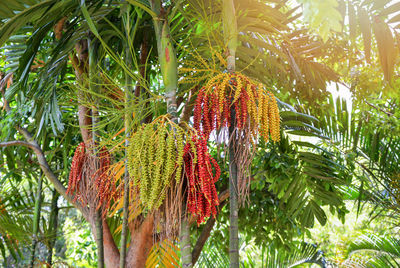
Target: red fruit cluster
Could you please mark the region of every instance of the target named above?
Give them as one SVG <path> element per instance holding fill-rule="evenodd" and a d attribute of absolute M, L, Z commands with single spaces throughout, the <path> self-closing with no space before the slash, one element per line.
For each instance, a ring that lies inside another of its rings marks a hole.
<path fill-rule="evenodd" d="M 240 90 L 240 94 L 238 100 L 234 102 L 236 121 L 235 119 L 237 129 L 244 129 L 246 126 L 247 121 L 248 123 L 248 109 L 247 104 L 249 101 L 249 97 L 247 92 L 245 88 L 243 86 Z M 236 83 L 232 83 L 235 85 L 236 87 Z M 255 86 L 253 90 L 255 91 Z"/>
<path fill-rule="evenodd" d="M 110 174 L 111 156 L 104 146 L 100 151 L 98 155 L 99 158 L 100 166 L 96 173 L 97 177 L 95 181 L 95 184 L 97 188 L 99 201 L 98 208 L 103 204 L 107 207 L 109 207 L 113 194 L 117 193 L 115 185 L 112 180 Z"/>
<path fill-rule="evenodd" d="M 257 141 L 259 134 L 267 142 L 271 136 L 272 141 L 277 142 L 280 140 L 280 119 L 278 107 L 276 99 L 272 93 L 265 90 L 263 84 L 258 84 L 247 77 L 239 73 L 231 74 L 225 73 L 221 73 L 210 80 L 200 91 L 197 97 L 194 110 L 194 128 L 199 132 L 204 134 L 207 139 L 213 130 L 218 130 L 222 127 L 229 127 L 235 121 L 235 129 L 250 131 L 253 139 Z M 235 113 L 235 118 L 230 118 L 232 109 Z"/>
<path fill-rule="evenodd" d="M 185 174 L 188 179 L 189 186 L 188 191 L 187 210 L 197 217 L 197 223 L 199 224 L 212 215 L 215 217 L 217 212 L 216 207 L 219 205 L 218 196 L 215 186 L 215 182 L 219 179 L 221 172 L 216 160 L 209 155 L 207 148 L 207 141 L 204 136 L 200 137 L 194 136 L 191 143 L 186 143 L 184 150 L 184 156 Z M 214 167 L 215 175 L 213 173 L 212 167 Z"/>
<path fill-rule="evenodd" d="M 112 182 L 109 175 L 109 169 L 111 162 L 111 157 L 109 152 L 103 147 L 98 154 L 99 161 L 99 165 L 98 169 L 94 171 L 89 180 L 95 180 L 94 182 L 97 190 L 98 200 L 98 208 L 103 204 L 109 205 L 111 198 L 113 192 L 115 192 L 115 186 Z M 76 149 L 72 160 L 71 169 L 69 176 L 68 186 L 67 190 L 67 194 L 75 194 L 74 202 L 79 198 L 83 198 L 85 194 L 81 190 L 79 186 L 82 179 L 82 172 L 85 166 L 88 162 L 88 155 L 84 141 L 78 145 Z"/>
<path fill-rule="evenodd" d="M 71 169 L 69 176 L 68 186 L 66 194 L 71 194 L 75 192 L 79 193 L 79 182 L 81 181 L 82 177 L 82 170 L 85 160 L 86 155 L 85 154 L 85 146 L 84 142 L 81 142 L 77 147 L 76 149 L 72 160 Z M 76 195 L 75 199 L 76 199 L 78 195 Z"/>
<path fill-rule="evenodd" d="M 203 133 L 207 140 L 208 140 L 210 134 L 213 130 L 217 130 L 223 127 L 229 127 L 231 124 L 231 110 L 230 112 L 231 102 L 234 98 L 233 94 L 225 94 L 221 100 L 219 95 L 219 91 L 217 90 L 207 93 L 203 87 L 198 94 L 194 109 L 194 127 L 199 133 Z M 248 108 L 249 96 L 244 86 L 240 90 L 240 94 L 237 100 L 233 102 L 233 104 L 235 111 L 235 115 L 236 127 L 241 130 L 247 126 L 248 118 Z M 236 86 L 235 82 L 232 86 Z"/>
<path fill-rule="evenodd" d="M 209 136 L 212 131 L 221 127 L 222 126 L 229 126 L 230 118 L 230 114 L 228 102 L 225 100 L 222 102 L 223 106 L 220 110 L 220 101 L 219 103 L 217 92 L 209 93 L 205 92 L 203 87 L 198 94 L 195 105 L 194 110 L 194 127 L 199 133 L 203 133 L 208 141 Z"/>

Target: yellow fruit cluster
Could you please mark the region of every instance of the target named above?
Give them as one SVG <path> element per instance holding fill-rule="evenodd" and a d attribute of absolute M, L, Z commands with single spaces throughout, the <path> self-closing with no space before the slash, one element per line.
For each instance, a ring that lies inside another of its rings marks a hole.
<path fill-rule="evenodd" d="M 127 151 L 128 169 L 131 178 L 133 178 L 134 186 L 139 188 L 141 203 L 150 210 L 157 209 L 162 203 L 165 198 L 166 190 L 174 178 L 178 184 L 182 174 L 183 153 L 184 143 L 184 130 L 179 126 L 171 121 L 165 116 L 158 118 L 151 123 L 143 125 L 137 132 L 132 135 Z"/>

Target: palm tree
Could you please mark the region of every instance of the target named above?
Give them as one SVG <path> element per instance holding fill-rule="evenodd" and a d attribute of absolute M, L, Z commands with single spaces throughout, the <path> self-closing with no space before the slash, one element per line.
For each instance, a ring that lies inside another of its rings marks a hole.
<path fill-rule="evenodd" d="M 239 71 L 275 89 L 283 98 L 281 102 L 286 135 L 322 136 L 314 119 L 306 113 L 302 114 L 282 101 L 294 102 L 303 97 L 323 98 L 327 82 L 338 80 L 336 73 L 319 59 L 326 49 L 332 48 L 302 29 L 295 31 L 298 26 L 296 19 L 301 13 L 283 3 L 251 1 L 239 2 L 189 1 L 89 1 L 19 0 L 1 2 L 0 7 L 7 5 L 1 12 L 0 45 L 7 43 L 6 49 L 15 57 L 7 58 L 17 82 L 5 91 L 5 105 L 9 117 L 15 118 L 16 109 L 21 109 L 27 98 L 33 101 L 33 108 L 23 115 L 30 119 L 20 117 L 15 125 L 7 128 L 9 136 L 2 136 L 1 147 L 20 145 L 33 149 L 44 174 L 59 193 L 79 210 L 90 224 L 98 245 L 99 267 L 103 267 L 102 253 L 107 267 L 143 266 L 154 243 L 153 239 L 155 220 L 151 214 L 141 213 L 131 220 L 129 196 L 128 172 L 124 184 L 118 180 L 113 182 L 117 186 L 123 185 L 124 200 L 122 233 L 120 249 L 116 243 L 117 239 L 107 219 L 101 219 L 96 202 L 84 206 L 68 194 L 63 177 L 54 172 L 54 165 L 40 144 L 46 129 L 52 130 L 54 137 L 63 137 L 68 123 L 79 126 L 80 135 L 88 148 L 90 144 L 105 144 L 111 147 L 127 141 L 130 135 L 140 128 L 141 123 L 147 123 L 160 114 L 169 113 L 174 122 L 189 123 L 198 87 L 222 68 Z M 324 182 L 325 187 L 318 187 L 322 180 L 340 177 L 334 172 L 342 168 L 334 164 L 338 159 L 313 144 L 302 142 L 291 142 L 285 137 L 278 146 L 285 153 L 292 152 L 303 165 L 292 179 L 276 187 L 276 192 L 283 193 L 282 206 L 292 218 L 302 220 L 306 226 L 312 225 L 315 216 L 322 224 L 326 219 L 320 205 L 331 204 L 340 208 L 341 200 L 336 187 Z M 182 221 L 182 262 L 189 268 L 199 255 L 216 220 L 211 219 L 191 252 L 189 222 L 185 217 Z M 236 229 L 237 211 L 235 203 L 235 162 L 230 157 L 231 185 L 231 226 Z M 61 145 L 64 168 L 67 169 L 73 146 L 78 144 L 79 138 Z M 232 265 L 239 265 L 237 249 L 237 233 L 235 229 L 232 238 Z M 178 86 L 178 82 L 189 76 L 197 78 Z M 219 52 L 227 46 L 227 60 Z M 126 248 L 127 239 L 131 240 L 130 247 Z M 118 134 L 124 126 L 125 135 Z M 222 20 L 224 28 L 223 32 L 219 25 Z M 25 140 L 12 140 L 22 136 Z M 182 67 L 182 73 L 178 73 L 178 67 Z M 3 84 L 11 77 L 9 73 Z M 221 63 L 215 63 L 218 56 Z M 116 158 L 122 158 L 118 151 Z"/>

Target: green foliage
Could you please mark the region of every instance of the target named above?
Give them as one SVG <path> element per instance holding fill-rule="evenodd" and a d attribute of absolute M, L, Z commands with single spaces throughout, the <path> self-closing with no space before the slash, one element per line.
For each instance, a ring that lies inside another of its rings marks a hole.
<path fill-rule="evenodd" d="M 65 222 L 63 227 L 62 227 L 67 248 L 65 254 L 68 264 L 74 267 L 96 267 L 97 263 L 96 244 L 91 233 L 88 223 L 79 220 L 75 222 L 71 219 L 67 218 Z"/>
<path fill-rule="evenodd" d="M 343 19 L 340 13 L 337 9 L 339 3 L 335 0 L 300 0 L 299 2 L 303 4 L 303 14 L 306 21 L 310 24 L 310 28 L 317 32 L 322 38 L 325 43 L 332 34 L 332 31 L 341 32 L 342 28 L 341 22 Z"/>
<path fill-rule="evenodd" d="M 375 0 L 368 1 L 302 0 L 304 17 L 315 34 L 304 28 L 298 8 L 292 8 L 284 1 L 236 1 L 239 32 L 237 69 L 274 90 L 281 101 L 283 136 L 281 143 L 270 145 L 263 144 L 257 149 L 253 165 L 249 203 L 239 211 L 243 243 L 262 247 L 273 267 L 281 267 L 282 248 L 309 258 L 316 251 L 309 247 L 301 248 L 296 240 L 304 237 L 310 227 L 329 224 L 329 210 L 343 222 L 347 211 L 343 199 L 357 200 L 357 214 L 367 199 L 390 211 L 398 212 L 398 190 L 393 183 L 397 181 L 400 139 L 399 81 L 397 74 L 399 37 L 398 28 L 400 5 L 389 1 Z M 152 20 L 155 15 L 149 1 L 111 1 L 1 0 L 0 8 L 0 71 L 5 74 L 14 73 L 14 83 L 5 93 L 12 108 L 11 112 L 0 111 L 0 142 L 21 139 L 14 128 L 17 123 L 29 129 L 41 145 L 46 139 L 45 155 L 62 182 L 66 183 L 72 151 L 80 139 L 77 115 L 77 92 L 85 93 L 80 102 L 91 108 L 95 102 L 99 105 L 99 122 L 95 129 L 104 143 L 115 149 L 115 159 L 121 159 L 123 116 L 134 114 L 132 128 L 125 131 L 135 130 L 146 118 L 165 114 L 167 110 L 165 89 L 161 77 Z M 199 74 L 204 62 L 209 62 L 205 72 L 222 71 L 225 67 L 221 58 L 225 47 L 221 26 L 221 1 L 188 1 L 165 1 L 165 18 L 170 21 L 170 33 L 178 59 L 178 65 L 185 67 L 196 65 L 197 69 L 181 75 L 187 77 Z M 23 242 L 30 243 L 29 225 L 32 221 L 31 209 L 38 167 L 29 149 L 17 147 L 1 149 L 0 161 L 1 203 L 6 210 L 0 216 L 1 252 L 4 258 L 11 255 L 18 260 Z M 64 228 L 67 245 L 66 258 L 77 266 L 92 266 L 96 264 L 95 250 L 87 224 L 70 222 L 70 214 Z M 209 266 L 226 266 L 228 218 L 224 207 L 208 248 L 209 255 L 202 255 L 199 262 Z M 97 73 L 78 83 L 69 56 L 76 50 L 75 45 L 81 39 L 90 39 L 92 49 L 96 50 Z M 179 114 L 186 108 L 190 109 L 198 87 L 202 86 L 203 79 L 182 85 L 177 90 Z M 341 82 L 351 89 L 352 107 L 347 100 L 331 98 L 326 89 L 329 82 Z M 56 39 L 52 27 L 63 17 L 68 17 L 61 39 Z M 139 84 L 140 98 L 128 93 L 128 99 L 135 99 L 125 109 L 125 90 Z M 141 42 L 146 39 L 149 52 L 144 62 L 139 62 Z M 248 248 L 241 256 L 248 255 L 248 267 L 260 265 Z M 221 192 L 226 188 L 229 173 L 226 167 L 218 187 Z M 43 216 L 41 228 L 43 239 L 47 239 L 47 216 Z M 113 231 L 119 226 L 120 215 L 116 215 L 111 226 Z M 395 240 L 374 244 L 375 249 L 384 248 Z M 224 157 L 218 157 L 222 167 L 228 164 Z M 375 263 L 382 263 L 390 257 L 381 256 Z M 6 235 L 21 242 L 12 244 Z M 222 156 L 215 145 L 214 155 Z M 126 49 L 131 58 L 127 60 Z"/>
<path fill-rule="evenodd" d="M 254 245 L 253 241 L 250 243 L 240 239 L 240 252 L 242 260 L 240 266 L 244 268 L 265 267 L 263 268 L 303 267 L 302 265 L 306 263 L 312 263 L 325 268 L 328 262 L 325 259 L 323 252 L 318 249 L 316 245 L 304 243 L 300 243 L 287 250 L 278 249 L 273 246 L 262 246 L 261 248 Z M 219 246 L 216 242 L 207 243 L 207 244 L 201 254 L 195 267 L 212 267 L 221 268 L 226 267 L 227 263 L 229 263 L 229 259 L 227 255 Z"/>

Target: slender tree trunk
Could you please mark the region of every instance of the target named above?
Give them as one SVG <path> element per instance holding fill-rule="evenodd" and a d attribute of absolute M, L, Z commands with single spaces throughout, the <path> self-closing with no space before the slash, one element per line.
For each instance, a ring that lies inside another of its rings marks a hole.
<path fill-rule="evenodd" d="M 177 117 L 177 112 L 176 95 L 178 80 L 177 64 L 177 60 L 175 50 L 170 37 L 170 33 L 169 24 L 166 12 L 162 9 L 160 0 L 151 0 L 152 9 L 159 17 L 154 19 L 154 25 L 157 42 L 158 55 L 160 64 L 162 77 L 166 92 L 167 107 L 167 111 L 175 120 Z"/>
<path fill-rule="evenodd" d="M 235 144 L 232 138 L 229 147 L 229 171 L 230 177 L 229 181 L 230 201 L 230 226 L 229 247 L 230 267 L 235 268 L 239 268 L 239 250 L 238 227 L 238 194 L 237 171 L 237 164 L 235 160 Z M 231 126 L 229 130 L 230 135 L 236 136 L 234 123 L 235 113 L 233 109 L 231 111 Z"/>
<path fill-rule="evenodd" d="M 144 268 L 147 260 L 148 255 L 154 243 L 153 231 L 154 229 L 154 215 L 147 215 L 143 222 L 139 228 L 135 230 L 130 227 L 131 237 L 131 245 L 128 250 L 127 258 L 126 262 L 126 266 L 130 268 Z"/>
<path fill-rule="evenodd" d="M 192 262 L 191 241 L 190 240 L 190 226 L 185 216 L 181 221 L 181 230 L 180 239 L 181 251 L 182 267 L 186 268 L 194 266 L 192 264 Z"/>
<path fill-rule="evenodd" d="M 54 248 L 57 236 L 58 220 L 58 214 L 59 210 L 58 205 L 59 193 L 54 189 L 53 188 L 52 195 L 51 205 L 50 214 L 49 225 L 48 227 L 50 235 L 49 247 L 48 251 L 47 262 L 50 266 L 52 263 L 53 248 Z"/>
<path fill-rule="evenodd" d="M 33 239 L 31 251 L 30 267 L 33 268 L 34 265 L 35 255 L 36 246 L 38 241 L 38 235 L 40 219 L 41 210 L 42 196 L 42 186 L 43 176 L 44 175 L 40 174 L 38 182 L 38 186 L 35 201 L 35 207 L 33 223 Z"/>
<path fill-rule="evenodd" d="M 103 268 L 104 266 L 104 254 L 103 235 L 103 229 L 102 218 L 102 214 L 100 210 L 97 210 L 96 212 L 95 221 L 96 237 L 97 251 L 98 257 L 97 255 L 98 261 L 98 268 Z"/>
<path fill-rule="evenodd" d="M 124 184 L 123 207 L 123 216 L 121 236 L 120 249 L 120 268 L 124 268 L 126 263 L 126 259 L 128 230 L 129 208 L 129 174 L 127 166 L 127 149 L 125 149 L 125 165 Z M 126 136 L 125 145 L 128 149 L 129 143 L 131 121 L 130 119 L 131 115 L 128 111 L 131 104 L 131 96 L 133 92 L 132 85 L 132 78 L 126 73 L 125 82 L 126 86 L 125 87 L 125 117 L 124 121 L 125 129 L 125 138 Z M 132 68 L 132 61 L 129 44 L 125 49 L 125 62 L 128 69 Z M 127 22 L 125 27 L 127 32 L 127 37 L 130 37 L 130 23 L 129 17 L 130 7 L 126 13 L 127 17 Z M 126 39 L 130 41 L 130 38 Z"/>
<path fill-rule="evenodd" d="M 176 96 L 178 76 L 177 67 L 177 60 L 175 51 L 170 36 L 169 24 L 168 23 L 167 14 L 165 14 L 163 18 L 158 18 L 154 23 L 156 34 L 159 60 L 161 68 L 161 71 L 166 91 L 167 107 L 167 112 L 172 116 L 172 120 L 178 124 Z M 182 267 L 192 267 L 191 243 L 190 238 L 190 226 L 184 211 L 181 219 L 180 242 Z M 161 16 L 162 12 L 161 1 L 152 0 L 152 8 L 155 13 Z"/>
<path fill-rule="evenodd" d="M 239 250 L 238 227 L 238 188 L 237 190 L 238 182 L 237 174 L 238 168 L 235 159 L 236 134 L 235 111 L 233 107 L 231 109 L 231 125 L 229 129 L 230 140 L 229 145 L 229 170 L 230 178 L 229 182 L 230 200 L 230 244 L 229 249 L 230 267 L 235 268 L 239 268 Z M 227 46 L 228 53 L 227 62 L 227 68 L 230 73 L 235 73 L 235 57 L 237 42 L 237 24 L 235 14 L 234 0 L 223 0 L 223 19 L 224 39 Z"/>
<path fill-rule="evenodd" d="M 170 32 L 167 15 L 162 9 L 160 0 L 152 0 L 151 3 L 153 12 L 160 16 L 165 15 L 154 20 L 154 25 L 157 41 L 158 54 L 164 85 L 166 90 L 167 112 L 172 116 L 172 120 L 178 124 L 176 95 L 178 78 L 176 53 L 170 38 Z M 181 238 L 180 243 L 182 267 L 192 267 L 191 243 L 190 238 L 190 226 L 184 211 L 181 221 Z"/>
<path fill-rule="evenodd" d="M 98 268 L 104 268 L 104 256 L 103 233 L 103 229 L 102 208 L 91 208 L 96 210 L 95 215 L 96 240 L 97 248 Z M 89 51 L 89 87 L 90 91 L 95 92 L 97 91 L 97 85 L 96 80 L 98 59 L 97 58 L 97 53 L 95 45 L 92 40 L 89 39 L 88 43 Z M 94 147 L 92 153 L 98 158 L 98 150 L 96 147 L 98 144 L 98 136 L 96 132 L 97 127 L 98 123 L 98 113 L 97 108 L 98 104 L 95 98 L 94 103 L 92 110 L 92 139 Z M 101 167 L 97 166 L 95 170 L 97 170 Z M 95 205 L 94 203 L 90 205 Z"/>
<path fill-rule="evenodd" d="M 104 263 L 107 268 L 119 268 L 120 254 L 114 240 L 108 225 L 106 221 L 104 220 L 103 219 L 102 225 L 103 235 L 102 233 L 103 238 L 104 258 Z M 92 219 L 89 218 L 89 222 L 91 226 L 92 232 L 94 236 L 94 238 L 97 242 L 97 234 L 96 230 L 95 221 L 92 217 Z"/>

